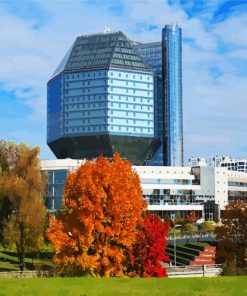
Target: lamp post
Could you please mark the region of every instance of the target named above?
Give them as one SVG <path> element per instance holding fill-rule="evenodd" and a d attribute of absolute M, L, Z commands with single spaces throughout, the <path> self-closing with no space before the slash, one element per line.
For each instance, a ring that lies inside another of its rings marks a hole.
<path fill-rule="evenodd" d="M 178 227 L 183 226 L 179 224 L 175 224 L 174 227 L 174 264 L 176 267 L 176 227 Z"/>

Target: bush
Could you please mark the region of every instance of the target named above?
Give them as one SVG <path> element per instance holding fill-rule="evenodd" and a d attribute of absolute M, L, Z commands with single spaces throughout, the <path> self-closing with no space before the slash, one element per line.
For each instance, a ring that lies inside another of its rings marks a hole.
<path fill-rule="evenodd" d="M 209 221 L 204 221 L 206 222 L 202 222 L 199 226 L 198 229 L 201 230 L 213 230 L 215 229 L 215 225 L 214 223 Z"/>
<path fill-rule="evenodd" d="M 169 230 L 169 234 L 180 233 L 181 232 L 181 228 L 177 228 L 173 229 L 175 228 L 170 228 Z"/>
<path fill-rule="evenodd" d="M 197 232 L 198 230 L 198 228 L 192 224 L 190 223 L 185 223 L 182 227 L 182 231 L 191 232 Z"/>

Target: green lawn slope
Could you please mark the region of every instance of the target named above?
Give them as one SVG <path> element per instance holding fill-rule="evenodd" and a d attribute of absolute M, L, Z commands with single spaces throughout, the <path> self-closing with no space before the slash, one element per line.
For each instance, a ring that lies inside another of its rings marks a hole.
<path fill-rule="evenodd" d="M 38 268 L 47 269 L 52 266 L 52 264 L 53 250 L 48 249 L 43 251 L 38 254 L 27 254 L 26 257 L 25 262 L 26 266 L 26 270 L 34 270 Z M 0 272 L 3 271 L 17 271 L 19 270 L 18 259 L 17 254 L 15 250 L 7 250 L 1 247 L 0 248 Z"/>
<path fill-rule="evenodd" d="M 143 279 L 139 278 L 129 279 L 118 279 L 72 278 L 47 278 L 25 279 L 0 279 L 0 295 L 40 295 L 53 296 L 57 295 L 61 296 L 66 295 L 95 296 L 120 296 L 125 295 L 132 296 L 163 296 L 161 295 L 170 296 L 194 296 L 224 296 L 229 295 L 238 296 L 247 295 L 247 277 L 219 277 L 215 278 L 201 278 L 153 279 Z"/>

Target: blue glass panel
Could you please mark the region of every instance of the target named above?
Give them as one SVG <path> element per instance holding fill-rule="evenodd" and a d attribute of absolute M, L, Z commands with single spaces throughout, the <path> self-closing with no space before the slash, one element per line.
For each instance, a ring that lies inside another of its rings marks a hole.
<path fill-rule="evenodd" d="M 162 31 L 162 54 L 164 90 L 164 153 L 165 165 L 172 166 L 183 166 L 183 127 L 182 104 L 182 57 L 181 28 L 173 25 L 167 25 Z"/>
<path fill-rule="evenodd" d="M 48 190 L 49 194 L 47 198 L 45 203 L 47 208 L 50 210 L 56 210 L 61 208 L 62 206 L 62 198 L 64 191 L 64 183 L 67 178 L 68 171 L 66 170 L 52 170 L 48 171 L 48 173 L 49 178 L 48 179 Z"/>
<path fill-rule="evenodd" d="M 163 141 L 164 133 L 163 129 L 164 121 L 163 122 L 164 116 L 163 105 L 162 78 L 162 46 L 161 42 L 154 42 L 156 43 L 139 44 L 135 45 L 136 48 L 145 60 L 152 68 L 155 74 L 154 105 L 154 109 L 155 109 L 154 113 L 155 139 L 159 139 L 160 145 L 157 150 L 151 158 L 147 161 L 147 165 L 161 166 L 164 164 L 163 159 Z"/>
<path fill-rule="evenodd" d="M 62 86 L 62 76 L 60 75 L 54 79 L 49 81 L 47 85 L 47 141 L 48 143 L 57 139 L 61 136 L 61 114 L 62 108 L 61 108 Z"/>

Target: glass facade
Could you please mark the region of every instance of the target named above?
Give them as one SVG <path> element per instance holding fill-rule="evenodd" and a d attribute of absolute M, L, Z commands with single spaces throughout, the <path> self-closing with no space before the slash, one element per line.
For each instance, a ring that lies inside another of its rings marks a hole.
<path fill-rule="evenodd" d="M 48 142 L 53 141 L 61 137 L 62 133 L 61 130 L 61 122 L 62 106 L 61 102 L 62 94 L 62 76 L 60 75 L 54 79 L 49 82 L 47 86 L 47 99 L 48 97 L 47 104 L 47 140 Z"/>
<path fill-rule="evenodd" d="M 77 38 L 54 73 L 48 84 L 47 137 L 48 144 L 58 158 L 81 158 L 96 157 L 101 154 L 110 157 L 115 150 L 129 158 L 134 164 L 144 164 L 158 166 L 183 166 L 183 127 L 182 104 L 182 58 L 181 29 L 176 25 L 167 25 L 162 31 L 162 42 L 158 42 L 143 44 L 132 42 L 121 32 L 81 36 Z"/>
<path fill-rule="evenodd" d="M 48 104 L 47 143 L 58 158 L 81 158 L 96 157 L 102 154 L 110 157 L 114 151 L 127 155 L 134 164 L 143 163 L 152 146 L 154 135 L 154 74 L 151 68 L 143 59 L 123 33 L 118 33 L 97 34 L 78 37 L 48 83 L 48 92 L 47 96 Z M 129 149 L 134 153 L 123 153 Z M 115 137 L 125 137 L 125 142 L 121 139 Z M 139 138 L 141 145 L 137 144 Z"/>
<path fill-rule="evenodd" d="M 149 43 L 145 44 L 135 44 L 135 47 L 145 60 L 152 68 L 155 74 L 155 87 L 154 91 L 155 101 L 155 112 L 154 117 L 156 145 L 155 152 L 147 162 L 148 165 L 182 166 L 183 166 L 183 127 L 182 104 L 182 46 L 181 42 L 182 34 L 181 28 L 175 25 L 167 25 L 162 31 L 162 42 Z"/>
<path fill-rule="evenodd" d="M 162 87 L 162 46 L 161 42 L 154 42 L 156 43 L 138 44 L 134 44 L 135 47 L 145 60 L 152 68 L 155 74 L 154 81 L 155 81 L 154 86 L 154 115 L 155 137 L 156 141 L 153 153 L 147 161 L 147 165 L 160 166 L 164 165 L 163 156 L 163 132 L 164 134 L 163 125 L 164 125 L 163 118 L 164 117 Z"/>
<path fill-rule="evenodd" d="M 54 211 L 58 210 L 62 208 L 62 200 L 64 183 L 66 179 L 68 174 L 68 170 L 48 170 L 48 193 L 49 191 L 48 197 L 47 197 L 45 202 L 46 206 L 49 211 Z"/>
<path fill-rule="evenodd" d="M 106 70 L 97 70 L 84 72 L 70 73 L 64 75 L 64 86 L 62 124 L 63 135 L 70 136 L 75 135 L 110 134 L 145 137 L 153 137 L 154 133 L 154 129 L 153 108 L 154 104 L 153 95 L 153 76 L 148 73 L 140 71 L 132 71 L 113 68 Z"/>
<path fill-rule="evenodd" d="M 183 127 L 182 92 L 182 44 L 181 40 L 182 36 L 182 29 L 176 25 L 166 25 L 162 32 L 162 70 L 163 84 L 164 106 L 164 165 L 171 166 L 183 166 Z"/>

